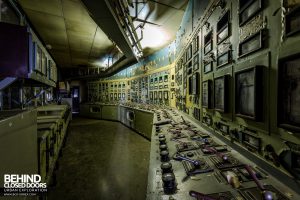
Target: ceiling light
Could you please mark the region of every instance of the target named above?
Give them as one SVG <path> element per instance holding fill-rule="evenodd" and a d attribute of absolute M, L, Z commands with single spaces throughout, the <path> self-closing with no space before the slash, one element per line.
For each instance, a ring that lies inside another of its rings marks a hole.
<path fill-rule="evenodd" d="M 159 47 L 164 45 L 167 43 L 168 43 L 169 36 L 168 35 L 162 28 L 154 26 L 148 25 L 144 27 L 144 36 L 142 42 L 141 40 L 141 44 L 143 48 L 150 47 L 154 48 L 155 47 Z"/>

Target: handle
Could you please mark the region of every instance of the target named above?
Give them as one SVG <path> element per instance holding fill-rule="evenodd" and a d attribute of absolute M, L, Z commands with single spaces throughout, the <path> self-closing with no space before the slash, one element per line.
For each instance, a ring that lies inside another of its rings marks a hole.
<path fill-rule="evenodd" d="M 55 156 L 54 155 L 54 144 L 52 144 L 54 143 L 50 144 L 50 149 L 48 151 L 51 157 Z"/>
<path fill-rule="evenodd" d="M 258 187 L 262 192 L 263 198 L 265 200 L 271 200 L 275 199 L 273 197 L 273 192 L 271 191 L 266 190 L 265 188 L 258 179 L 257 177 L 249 165 L 245 165 L 245 168 L 251 176 Z"/>
<path fill-rule="evenodd" d="M 197 160 L 191 159 L 181 155 L 178 153 L 176 154 L 172 157 L 176 160 L 181 160 L 179 161 L 184 160 L 194 164 L 195 165 L 200 166 L 201 164 L 201 162 Z"/>
<path fill-rule="evenodd" d="M 184 124 L 186 122 L 183 117 L 182 115 L 181 117 Z"/>
<path fill-rule="evenodd" d="M 183 145 L 187 145 L 187 143 L 174 138 L 170 140 L 175 141 Z"/>
<path fill-rule="evenodd" d="M 127 120 L 131 122 L 133 122 L 135 118 L 135 115 L 133 111 L 127 111 L 126 115 L 127 113 Z M 132 115 L 132 117 L 129 116 Z"/>
<path fill-rule="evenodd" d="M 262 185 L 253 171 L 249 165 L 245 165 L 245 168 L 250 175 L 253 179 L 254 181 L 261 191 L 264 191 L 265 189 L 263 185 Z"/>
<path fill-rule="evenodd" d="M 56 133 L 53 133 L 53 136 L 51 137 L 51 141 L 53 141 L 53 143 L 56 143 Z"/>
<path fill-rule="evenodd" d="M 215 154 L 225 162 L 229 161 L 228 160 L 228 156 L 222 153 L 218 152 L 215 148 L 210 148 L 212 147 L 205 146 L 204 148 L 212 153 L 214 153 Z"/>
<path fill-rule="evenodd" d="M 207 143 L 208 141 L 208 139 L 206 138 L 190 138 L 193 140 L 202 142 Z"/>

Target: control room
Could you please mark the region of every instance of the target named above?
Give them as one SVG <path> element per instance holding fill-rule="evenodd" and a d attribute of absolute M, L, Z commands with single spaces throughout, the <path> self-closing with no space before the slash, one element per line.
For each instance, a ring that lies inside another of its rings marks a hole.
<path fill-rule="evenodd" d="M 271 200 L 300 200 L 300 0 L 0 0 L 0 199 L 45 200 Z"/>

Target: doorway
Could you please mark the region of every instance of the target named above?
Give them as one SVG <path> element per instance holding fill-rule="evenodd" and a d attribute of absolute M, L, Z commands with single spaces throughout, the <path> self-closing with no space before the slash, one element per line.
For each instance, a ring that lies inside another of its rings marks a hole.
<path fill-rule="evenodd" d="M 72 105 L 72 112 L 75 113 L 79 113 L 80 96 L 80 90 L 79 86 L 76 86 L 71 88 Z"/>

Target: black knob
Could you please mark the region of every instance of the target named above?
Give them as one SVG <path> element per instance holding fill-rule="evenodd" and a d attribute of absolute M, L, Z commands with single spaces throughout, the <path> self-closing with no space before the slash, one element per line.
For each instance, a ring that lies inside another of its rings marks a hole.
<path fill-rule="evenodd" d="M 194 153 L 192 152 L 188 152 L 187 155 L 189 157 L 193 157 L 194 155 Z"/>
<path fill-rule="evenodd" d="M 166 144 L 166 138 L 160 138 L 159 141 L 161 145 L 164 144 Z"/>
<path fill-rule="evenodd" d="M 168 149 L 166 144 L 162 144 L 164 145 L 160 145 L 159 147 L 161 151 L 166 150 Z"/>
<path fill-rule="evenodd" d="M 164 192 L 166 194 L 171 194 L 175 193 L 176 189 L 176 186 L 175 177 L 173 173 L 165 173 L 165 175 L 164 173 L 162 177 Z"/>
<path fill-rule="evenodd" d="M 164 150 L 160 152 L 161 160 L 161 162 L 168 162 L 169 160 L 169 152 L 166 150 Z"/>
<path fill-rule="evenodd" d="M 165 162 L 161 164 L 161 169 L 163 174 L 168 173 L 172 173 L 173 169 L 172 171 L 172 164 L 169 162 Z"/>

